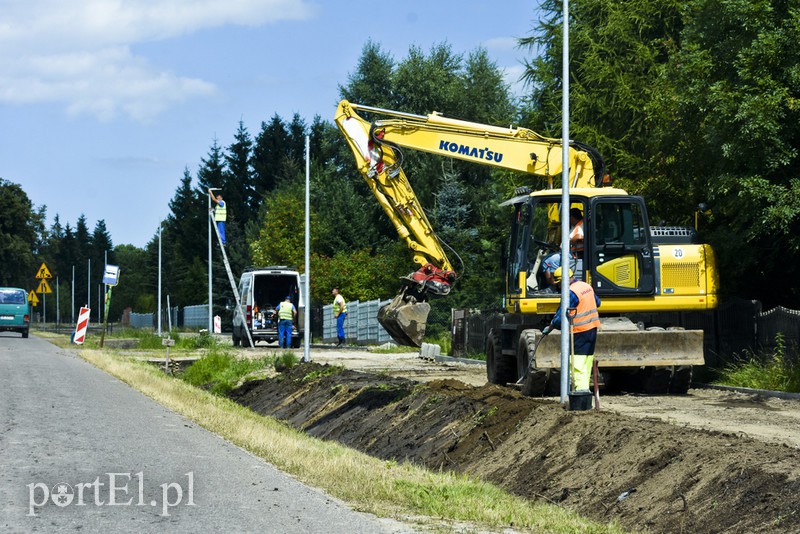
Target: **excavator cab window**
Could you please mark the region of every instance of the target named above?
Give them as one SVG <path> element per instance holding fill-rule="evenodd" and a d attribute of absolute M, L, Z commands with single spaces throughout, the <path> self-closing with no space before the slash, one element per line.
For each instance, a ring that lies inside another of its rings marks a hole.
<path fill-rule="evenodd" d="M 592 244 L 590 251 L 591 279 L 598 294 L 612 295 L 633 293 L 646 294 L 653 294 L 655 290 L 655 271 L 646 213 L 643 201 L 640 197 L 604 198 L 593 199 L 592 212 L 591 236 L 586 236 Z"/>
<path fill-rule="evenodd" d="M 534 198 L 518 204 L 513 223 L 510 242 L 509 257 L 513 259 L 508 268 L 508 286 L 511 293 L 521 293 L 524 285 L 526 295 L 538 293 L 550 294 L 557 293 L 551 274 L 561 265 L 561 234 L 562 204 L 560 198 Z M 577 276 L 581 276 L 579 263 L 575 254 L 570 254 L 569 266 Z M 579 201 L 571 203 L 571 207 L 583 210 L 583 202 Z"/>
<path fill-rule="evenodd" d="M 521 294 L 520 279 L 520 273 L 526 271 L 528 262 L 527 257 L 527 244 L 529 232 L 531 215 L 531 207 L 529 202 L 524 202 L 516 204 L 512 222 L 512 230 L 510 234 L 509 249 L 507 272 L 507 285 L 509 293 Z"/>

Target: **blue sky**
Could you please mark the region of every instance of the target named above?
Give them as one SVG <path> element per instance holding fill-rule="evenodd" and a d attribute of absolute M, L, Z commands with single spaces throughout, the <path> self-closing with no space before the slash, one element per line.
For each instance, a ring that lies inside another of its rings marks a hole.
<path fill-rule="evenodd" d="M 115 245 L 126 242 L 143 248 L 169 213 L 168 205 L 187 166 L 194 177 L 215 138 L 223 148 L 231 144 L 240 119 L 253 136 L 276 113 L 289 121 L 295 112 L 310 123 L 316 114 L 331 121 L 338 99 L 338 86 L 354 71 L 365 43 L 370 38 L 399 61 L 415 45 L 427 52 L 435 44 L 448 42 L 455 53 L 466 53 L 481 45 L 504 72 L 507 80 L 519 93 L 524 52 L 516 48 L 516 39 L 528 35 L 536 22 L 538 1 L 504 0 L 498 2 L 459 0 L 381 2 L 316 0 L 0 0 L 0 178 L 20 184 L 36 206 L 47 205 L 48 227 L 56 213 L 73 227 L 81 213 L 86 216 L 90 231 L 103 218 Z"/>

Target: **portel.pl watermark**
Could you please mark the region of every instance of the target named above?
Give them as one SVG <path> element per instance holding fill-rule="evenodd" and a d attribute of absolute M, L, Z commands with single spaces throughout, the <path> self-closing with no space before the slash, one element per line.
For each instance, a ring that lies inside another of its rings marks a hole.
<path fill-rule="evenodd" d="M 161 507 L 160 516 L 170 516 L 169 509 L 181 505 L 194 507 L 194 481 L 193 472 L 186 473 L 186 487 L 177 481 L 160 484 L 160 494 L 151 495 L 149 499 L 145 496 L 145 481 L 143 472 L 136 473 L 106 473 L 102 476 L 97 476 L 94 481 L 71 484 L 61 482 L 51 486 L 42 482 L 31 483 L 26 485 L 29 491 L 29 509 L 28 516 L 37 516 L 37 508 L 44 506 L 50 502 L 61 508 L 69 506 L 140 506 Z"/>

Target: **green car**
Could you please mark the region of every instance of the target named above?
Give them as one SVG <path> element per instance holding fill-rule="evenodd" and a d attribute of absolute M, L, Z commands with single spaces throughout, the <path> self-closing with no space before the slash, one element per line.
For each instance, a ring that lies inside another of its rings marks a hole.
<path fill-rule="evenodd" d="M 31 313 L 26 291 L 20 288 L 1 287 L 0 290 L 0 331 L 11 331 L 20 332 L 23 338 L 28 338 Z"/>

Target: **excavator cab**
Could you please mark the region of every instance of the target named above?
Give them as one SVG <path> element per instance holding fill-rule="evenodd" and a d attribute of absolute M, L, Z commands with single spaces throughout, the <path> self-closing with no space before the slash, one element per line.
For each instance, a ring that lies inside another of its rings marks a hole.
<path fill-rule="evenodd" d="M 656 287 L 654 253 L 643 199 L 607 188 L 602 190 L 572 191 L 568 213 L 578 209 L 583 216 L 583 246 L 571 246 L 569 262 L 576 278 L 590 283 L 600 296 L 653 295 Z M 561 239 L 562 201 L 559 189 L 531 194 L 528 198 L 517 199 L 511 228 L 507 272 L 507 286 L 510 299 L 557 298 L 550 275 L 561 263 Z"/>

